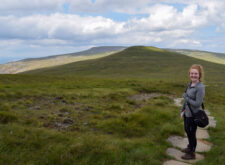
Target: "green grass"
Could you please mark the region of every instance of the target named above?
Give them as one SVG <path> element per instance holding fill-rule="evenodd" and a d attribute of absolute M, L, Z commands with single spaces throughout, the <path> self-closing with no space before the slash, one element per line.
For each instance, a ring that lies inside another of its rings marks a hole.
<path fill-rule="evenodd" d="M 74 63 L 69 64 L 58 67 L 53 67 L 32 71 L 24 73 L 27 74 L 64 75 L 74 76 L 72 75 L 78 75 L 82 76 L 112 78 L 110 77 L 121 78 L 127 78 L 158 79 L 167 81 L 170 80 L 177 80 L 181 78 L 184 79 L 184 75 L 187 75 L 188 70 L 191 65 L 195 63 L 199 63 L 205 67 L 206 79 L 211 81 L 215 80 L 219 81 L 223 81 L 223 78 L 219 75 L 225 75 L 224 65 L 216 64 L 209 62 L 185 56 L 178 54 L 179 53 L 170 52 L 153 47 L 137 47 L 131 47 L 121 52 L 100 59 L 90 60 Z M 214 74 L 219 72 L 219 74 Z"/>
<path fill-rule="evenodd" d="M 210 152 L 206 153 L 206 159 L 198 163 L 198 165 L 213 164 L 223 164 L 225 160 L 224 148 L 225 126 L 224 120 L 225 112 L 225 85 L 224 66 L 206 62 L 187 57 L 169 53 L 156 48 L 132 47 L 120 53 L 100 59 L 80 62 L 55 68 L 35 71 L 26 74 L 10 75 L 0 75 L 0 164 L 8 165 L 21 164 L 41 164 L 56 165 L 86 164 L 101 165 L 116 164 L 159 165 L 169 158 L 166 154 L 166 148 L 172 145 L 165 140 L 172 134 L 183 135 L 183 122 L 179 116 L 179 108 L 174 106 L 172 98 L 161 96 L 140 101 L 130 100 L 129 96 L 142 93 L 161 93 L 180 98 L 188 80 L 186 72 L 191 63 L 201 63 L 206 69 L 206 78 L 204 83 L 208 85 L 206 89 L 205 105 L 211 112 L 218 122 L 216 129 L 210 129 L 210 141 L 214 144 Z M 101 67 L 109 67 L 105 69 L 101 71 Z"/>
<path fill-rule="evenodd" d="M 108 56 L 115 52 L 106 52 L 108 53 L 94 54 L 90 55 L 92 56 L 88 56 L 82 55 L 78 56 L 64 55 L 52 58 L 37 59 L 22 61 L 18 61 L 10 63 L 0 65 L 0 73 L 14 74 L 31 70 L 39 69 L 47 67 L 56 66 L 67 64 L 73 62 L 83 61 L 86 60 L 102 58 L 103 57 Z"/>
<path fill-rule="evenodd" d="M 192 57 L 203 60 L 216 63 L 225 65 L 225 54 L 221 53 L 217 53 L 204 51 L 193 50 L 179 49 L 173 49 L 169 51 L 173 51 L 175 52 L 184 54 L 189 56 Z"/>
<path fill-rule="evenodd" d="M 220 55 L 204 52 L 192 52 L 194 53 L 190 53 L 189 56 L 192 57 L 208 61 L 216 63 L 225 65 L 225 54 L 221 54 L 221 56 L 218 56 Z"/>

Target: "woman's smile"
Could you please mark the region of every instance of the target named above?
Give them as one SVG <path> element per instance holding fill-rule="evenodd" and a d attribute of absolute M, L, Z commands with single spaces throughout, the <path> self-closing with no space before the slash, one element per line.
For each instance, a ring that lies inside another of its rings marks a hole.
<path fill-rule="evenodd" d="M 192 69 L 191 68 L 190 73 L 189 75 L 192 82 L 198 82 L 200 77 L 199 78 L 199 73 L 197 69 Z"/>

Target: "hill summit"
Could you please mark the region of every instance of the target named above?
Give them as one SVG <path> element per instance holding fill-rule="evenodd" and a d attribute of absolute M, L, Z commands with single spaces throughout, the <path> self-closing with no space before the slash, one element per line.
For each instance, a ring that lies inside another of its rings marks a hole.
<path fill-rule="evenodd" d="M 206 66 L 206 72 L 210 73 L 217 69 L 220 70 L 225 66 L 221 65 L 182 55 L 178 53 L 165 50 L 154 47 L 138 46 L 133 46 L 135 47 L 130 47 L 124 50 L 106 57 L 95 59 L 77 62 L 72 63 L 55 67 L 45 68 L 24 73 L 27 74 L 36 74 L 59 75 L 75 75 L 97 77 L 126 77 L 145 78 L 174 79 L 178 79 L 187 75 L 188 70 L 191 65 L 196 63 L 201 65 Z"/>

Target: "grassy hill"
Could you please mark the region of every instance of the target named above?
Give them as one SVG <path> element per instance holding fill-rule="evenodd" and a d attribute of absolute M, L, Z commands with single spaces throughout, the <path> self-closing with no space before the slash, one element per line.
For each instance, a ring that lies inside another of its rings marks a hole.
<path fill-rule="evenodd" d="M 180 49 L 164 49 L 166 50 L 179 53 L 190 56 L 191 57 L 197 58 L 200 59 L 207 61 L 225 65 L 225 54 L 223 53 L 219 53 L 204 51 L 196 50 Z"/>
<path fill-rule="evenodd" d="M 225 162 L 224 140 L 225 136 L 225 123 L 224 119 L 225 113 L 225 66 L 200 60 L 152 47 L 131 47 L 123 51 L 103 58 L 78 62 L 50 68 L 37 70 L 14 75 L 0 75 L 0 164 L 12 165 L 17 164 L 26 164 L 67 165 L 76 164 L 80 165 L 113 164 L 123 165 L 128 164 L 147 165 L 145 164 L 159 165 L 169 158 L 166 153 L 166 148 L 171 145 L 166 140 L 171 134 L 184 135 L 183 122 L 179 116 L 179 107 L 174 106 L 172 97 L 181 97 L 188 81 L 187 72 L 192 63 L 201 63 L 205 69 L 205 81 L 206 87 L 205 106 L 218 121 L 216 129 L 210 129 L 210 141 L 214 144 L 211 151 L 205 154 L 206 159 L 197 163 L 198 165 L 221 164 Z M 147 100 L 131 100 L 130 96 L 147 94 L 145 93 L 158 94 Z"/>
<path fill-rule="evenodd" d="M 121 52 L 116 53 L 110 56 L 99 59 L 89 60 L 76 63 L 72 63 L 65 65 L 26 72 L 26 74 L 39 74 L 62 75 L 82 75 L 96 77 L 124 77 L 141 78 L 145 78 L 166 79 L 164 80 L 173 79 L 177 80 L 182 77 L 184 78 L 187 73 L 189 68 L 192 64 L 197 63 L 202 64 L 205 69 L 206 75 L 207 73 L 206 79 L 214 79 L 214 78 L 218 81 L 223 81 L 223 78 L 218 77 L 221 75 L 225 75 L 224 65 L 220 65 L 205 61 L 184 56 L 177 53 L 171 52 L 157 48 L 153 47 L 137 47 L 131 47 Z M 215 74 L 216 72 L 220 72 L 220 74 Z"/>
<path fill-rule="evenodd" d="M 39 58 L 30 58 L 18 61 L 0 65 L 0 74 L 13 74 L 23 72 L 30 70 L 38 69 L 52 66 L 56 66 L 66 64 L 73 62 L 81 61 L 90 59 L 94 59 L 107 56 L 111 54 L 122 50 L 126 48 L 125 47 L 115 46 L 103 46 L 101 47 L 94 47 L 87 50 L 75 53 L 65 54 L 61 55 L 57 55 Z"/>

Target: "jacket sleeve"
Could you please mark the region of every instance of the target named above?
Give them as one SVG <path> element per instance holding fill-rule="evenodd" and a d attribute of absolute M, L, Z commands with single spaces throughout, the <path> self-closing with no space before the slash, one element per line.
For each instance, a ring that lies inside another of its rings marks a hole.
<path fill-rule="evenodd" d="M 181 109 L 180 108 L 180 112 L 183 112 L 185 108 L 185 102 L 184 102 Z"/>
<path fill-rule="evenodd" d="M 180 110 L 180 112 L 183 112 L 185 108 L 186 103 L 187 103 L 185 98 L 186 96 L 186 91 L 188 87 L 190 84 L 189 82 L 186 86 L 186 89 L 182 96 L 184 98 L 184 102 Z"/>
<path fill-rule="evenodd" d="M 200 107 L 202 105 L 203 99 L 205 95 L 205 87 L 203 86 L 201 86 L 197 88 L 196 97 L 196 99 L 194 100 L 188 97 L 187 102 L 191 103 L 189 104 L 192 105 L 194 107 Z"/>

